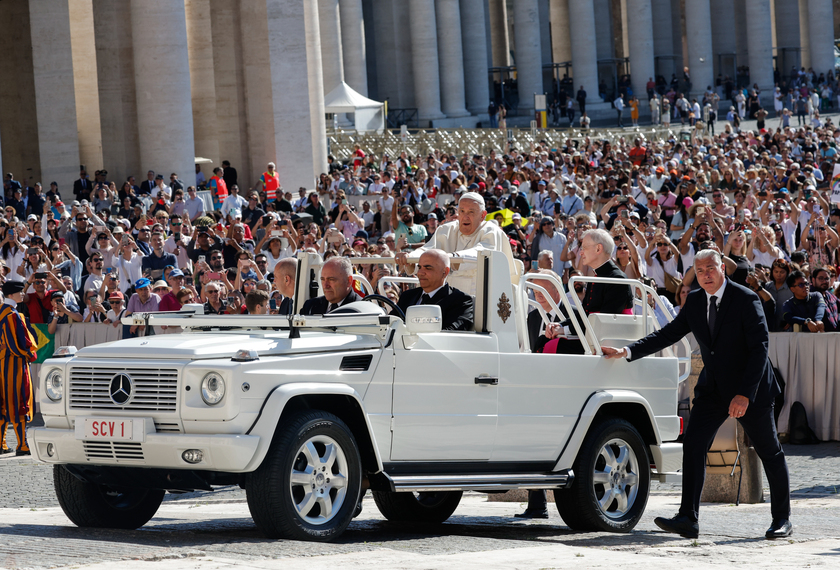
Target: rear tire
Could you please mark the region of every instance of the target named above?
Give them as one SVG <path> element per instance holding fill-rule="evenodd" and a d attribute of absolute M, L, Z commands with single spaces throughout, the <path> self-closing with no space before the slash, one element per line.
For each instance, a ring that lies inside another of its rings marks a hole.
<path fill-rule="evenodd" d="M 421 492 L 417 493 L 409 492 L 393 492 L 373 491 L 373 497 L 379 510 L 389 521 L 400 522 L 443 523 L 452 515 L 457 508 L 462 496 L 462 491 Z"/>
<path fill-rule="evenodd" d="M 249 476 L 246 491 L 249 508 L 256 525 L 267 537 L 326 542 L 337 539 L 349 525 L 359 500 L 361 484 L 361 459 L 354 437 L 344 422 L 335 415 L 321 411 L 307 411 L 292 416 L 276 435 L 267 455 L 258 469 Z"/>
<path fill-rule="evenodd" d="M 77 478 L 62 465 L 55 465 L 54 470 L 54 486 L 59 503 L 66 516 L 75 524 L 80 527 L 119 529 L 136 529 L 143 526 L 154 516 L 162 501 L 165 493 L 163 490 L 149 489 L 135 489 L 119 488 L 85 482 Z"/>
<path fill-rule="evenodd" d="M 592 427 L 585 438 L 573 467 L 575 478 L 569 489 L 554 490 L 555 502 L 563 521 L 572 529 L 584 531 L 628 532 L 636 526 L 645 509 L 650 487 L 650 465 L 646 445 L 633 425 L 623 419 L 609 418 L 601 421 Z"/>

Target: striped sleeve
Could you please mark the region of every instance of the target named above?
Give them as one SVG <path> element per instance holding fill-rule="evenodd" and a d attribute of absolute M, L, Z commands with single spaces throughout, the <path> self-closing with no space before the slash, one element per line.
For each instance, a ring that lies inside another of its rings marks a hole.
<path fill-rule="evenodd" d="M 36 342 L 25 323 L 22 316 L 7 306 L 0 313 L 0 343 L 2 343 L 2 347 L 8 354 L 29 360 L 33 360 L 37 357 Z"/>

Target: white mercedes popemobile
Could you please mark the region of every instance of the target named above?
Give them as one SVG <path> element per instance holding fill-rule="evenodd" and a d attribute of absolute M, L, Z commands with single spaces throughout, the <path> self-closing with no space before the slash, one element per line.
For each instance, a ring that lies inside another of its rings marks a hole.
<path fill-rule="evenodd" d="M 658 326 L 643 299 L 650 290 L 637 281 L 625 281 L 639 291 L 641 315 L 590 315 L 585 331 L 575 319 L 572 324 L 586 355 L 531 354 L 527 337 L 528 289 L 540 289 L 529 273 L 513 285 L 505 255 L 487 250 L 478 255 L 474 331 L 442 332 L 439 306 L 413 306 L 403 316 L 390 315 L 372 300 L 354 303 L 347 312 L 316 316 L 205 316 L 199 304 L 175 313 L 134 314 L 126 323 L 182 327 L 183 333 L 135 338 L 83 348 L 63 347 L 42 366 L 37 394 L 45 426 L 29 430 L 29 444 L 36 459 L 54 465 L 55 489 L 62 509 L 75 524 L 83 527 L 138 528 L 154 516 L 165 494 L 237 485 L 245 489 L 252 518 L 265 536 L 320 541 L 335 540 L 348 527 L 364 489 L 370 489 L 381 513 L 389 520 L 443 523 L 455 510 L 464 491 L 498 492 L 511 489 L 552 489 L 561 518 L 573 529 L 629 532 L 645 510 L 651 479 L 674 479 L 681 464 L 680 419 L 677 413 L 678 384 L 688 376 L 688 354 L 667 351 L 633 364 L 601 358 L 601 345 L 622 346 Z M 320 257 L 299 253 L 295 311 L 319 291 Z M 561 301 L 568 315 L 573 306 L 564 295 Z M 383 257 L 353 262 L 383 263 Z"/>

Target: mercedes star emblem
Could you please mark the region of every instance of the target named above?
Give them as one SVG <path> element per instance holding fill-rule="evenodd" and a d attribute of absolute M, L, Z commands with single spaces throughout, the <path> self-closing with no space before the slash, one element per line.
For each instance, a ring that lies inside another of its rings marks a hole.
<path fill-rule="evenodd" d="M 127 404 L 131 398 L 133 387 L 133 382 L 130 376 L 124 373 L 119 373 L 112 377 L 109 386 L 109 394 L 113 403 L 119 406 L 123 406 Z"/>

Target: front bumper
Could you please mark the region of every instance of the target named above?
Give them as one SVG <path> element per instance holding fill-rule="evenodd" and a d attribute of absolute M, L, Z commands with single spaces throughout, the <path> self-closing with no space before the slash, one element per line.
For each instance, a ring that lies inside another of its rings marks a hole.
<path fill-rule="evenodd" d="M 174 469 L 210 470 L 236 473 L 243 472 L 256 453 L 260 437 L 248 435 L 217 435 L 148 433 L 143 442 L 90 442 L 77 439 L 74 430 L 41 428 L 27 429 L 27 440 L 34 457 L 45 463 L 66 464 L 125 466 Z M 182 457 L 182 453 L 189 449 L 197 449 L 203 452 L 203 460 L 195 464 L 187 463 Z M 53 444 L 54 450 L 52 457 L 47 452 L 48 444 Z"/>

